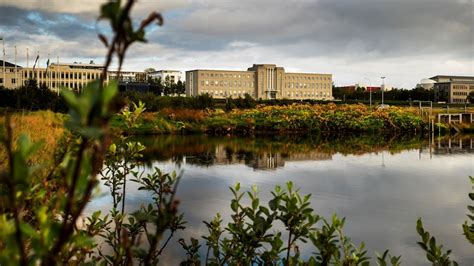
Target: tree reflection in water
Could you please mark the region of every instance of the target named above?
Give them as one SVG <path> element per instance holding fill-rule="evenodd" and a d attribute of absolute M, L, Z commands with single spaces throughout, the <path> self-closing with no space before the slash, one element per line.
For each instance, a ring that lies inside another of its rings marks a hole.
<path fill-rule="evenodd" d="M 179 166 L 183 163 L 206 167 L 222 164 L 244 164 L 255 169 L 274 169 L 284 166 L 287 161 L 312 160 L 331 160 L 334 154 L 351 155 L 361 155 L 367 153 L 387 152 L 394 154 L 405 150 L 418 149 L 422 152 L 430 151 L 436 154 L 447 154 L 459 152 L 473 152 L 474 136 L 452 136 L 438 137 L 432 140 L 422 135 L 390 135 L 368 134 L 350 136 L 334 135 L 288 135 L 244 137 L 234 136 L 184 135 L 150 136 L 141 136 L 134 138 L 143 143 L 147 148 L 144 155 L 144 159 L 150 166 L 153 161 L 166 161 L 170 160 Z"/>

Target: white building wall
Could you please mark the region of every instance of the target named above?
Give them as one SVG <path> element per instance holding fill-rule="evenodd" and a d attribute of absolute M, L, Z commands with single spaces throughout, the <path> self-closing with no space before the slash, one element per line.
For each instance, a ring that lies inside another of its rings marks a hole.
<path fill-rule="evenodd" d="M 173 83 L 178 83 L 178 81 L 184 82 L 185 80 L 183 72 L 179 71 L 171 70 L 161 70 L 159 71 L 152 72 L 147 74 L 148 77 L 154 79 L 161 79 L 163 83 L 164 82 L 168 79 Z"/>

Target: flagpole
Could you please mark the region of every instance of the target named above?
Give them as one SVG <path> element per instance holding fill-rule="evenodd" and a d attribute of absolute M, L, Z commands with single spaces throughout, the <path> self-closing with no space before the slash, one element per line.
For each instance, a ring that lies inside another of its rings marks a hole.
<path fill-rule="evenodd" d="M 5 49 L 4 40 L 5 39 L 1 38 L 2 42 L 3 52 L 3 86 L 5 89 L 6 85 L 6 81 L 5 66 Z"/>
<path fill-rule="evenodd" d="M 30 78 L 29 62 L 29 49 L 27 46 L 26 51 L 26 61 L 27 59 L 26 68 L 26 73 L 27 75 L 26 80 L 27 83 Z"/>
<path fill-rule="evenodd" d="M 19 87 L 18 86 L 18 82 L 17 67 L 17 47 L 15 44 L 15 88 Z"/>
<path fill-rule="evenodd" d="M 60 81 L 59 76 L 59 56 L 57 56 L 56 74 L 56 88 L 58 95 L 60 94 L 59 79 Z"/>
<path fill-rule="evenodd" d="M 47 80 L 48 88 L 49 89 L 51 88 L 50 84 L 51 80 L 49 70 L 49 65 L 50 53 L 48 53 L 48 57 L 46 70 L 47 76 L 48 82 Z"/>
<path fill-rule="evenodd" d="M 39 75 L 39 72 L 37 67 L 36 69 L 36 77 L 37 85 L 38 87 L 40 82 L 39 77 L 40 79 Z M 39 66 L 39 51 L 37 51 L 37 57 L 35 61 L 35 67 L 38 63 Z"/>

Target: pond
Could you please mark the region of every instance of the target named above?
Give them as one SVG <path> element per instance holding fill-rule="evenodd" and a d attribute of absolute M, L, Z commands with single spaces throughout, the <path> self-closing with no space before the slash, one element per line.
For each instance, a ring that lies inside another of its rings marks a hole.
<path fill-rule="evenodd" d="M 370 135 L 330 136 L 275 136 L 249 137 L 192 135 L 188 136 L 149 136 L 136 139 L 148 146 L 144 157 L 146 161 L 145 171 L 151 171 L 152 167 L 158 167 L 166 171 L 176 171 L 182 175 L 177 195 L 181 202 L 180 207 L 188 223 L 185 231 L 174 239 L 174 244 L 181 237 L 188 239 L 192 237 L 201 238 L 207 231 L 202 221 L 210 221 L 218 211 L 226 221 L 229 215 L 231 194 L 228 187 L 240 182 L 244 190 L 249 190 L 253 184 L 258 187 L 262 201 L 270 199 L 270 191 L 277 185 L 283 186 L 290 180 L 305 194 L 312 194 L 312 205 L 318 214 L 328 217 L 335 213 L 346 218 L 345 232 L 356 243 L 365 242 L 370 255 L 374 258 L 374 251 L 382 252 L 387 248 L 395 255 L 402 255 L 404 265 L 427 265 L 423 252 L 415 243 L 420 240 L 415 229 L 417 217 L 422 217 L 426 228 L 446 247 L 453 250 L 453 257 L 462 265 L 474 265 L 474 255 L 472 248 L 462 234 L 461 224 L 466 220 L 466 207 L 469 203 L 468 193 L 472 190 L 468 176 L 474 176 L 474 136 L 435 137 Z M 128 183 L 126 207 L 129 212 L 150 201 L 149 195 L 137 190 L 136 185 Z M 167 265 L 177 265 L 185 255 L 176 243 L 169 248 L 163 258 Z M 104 196 L 95 199 L 88 207 L 88 211 L 110 209 L 110 198 Z M 314 250 L 304 249 L 302 254 L 310 254 Z M 107 192 L 107 188 L 103 186 L 102 191 Z"/>

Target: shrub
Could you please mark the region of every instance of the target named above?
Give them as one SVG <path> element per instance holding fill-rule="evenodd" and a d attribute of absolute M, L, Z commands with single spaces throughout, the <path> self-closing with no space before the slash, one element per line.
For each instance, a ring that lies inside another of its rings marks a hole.
<path fill-rule="evenodd" d="M 161 115 L 162 114 L 166 117 L 170 118 L 170 119 L 175 121 L 196 122 L 202 122 L 205 118 L 205 112 L 201 110 L 187 109 L 177 109 L 165 108 L 160 111 Z"/>

